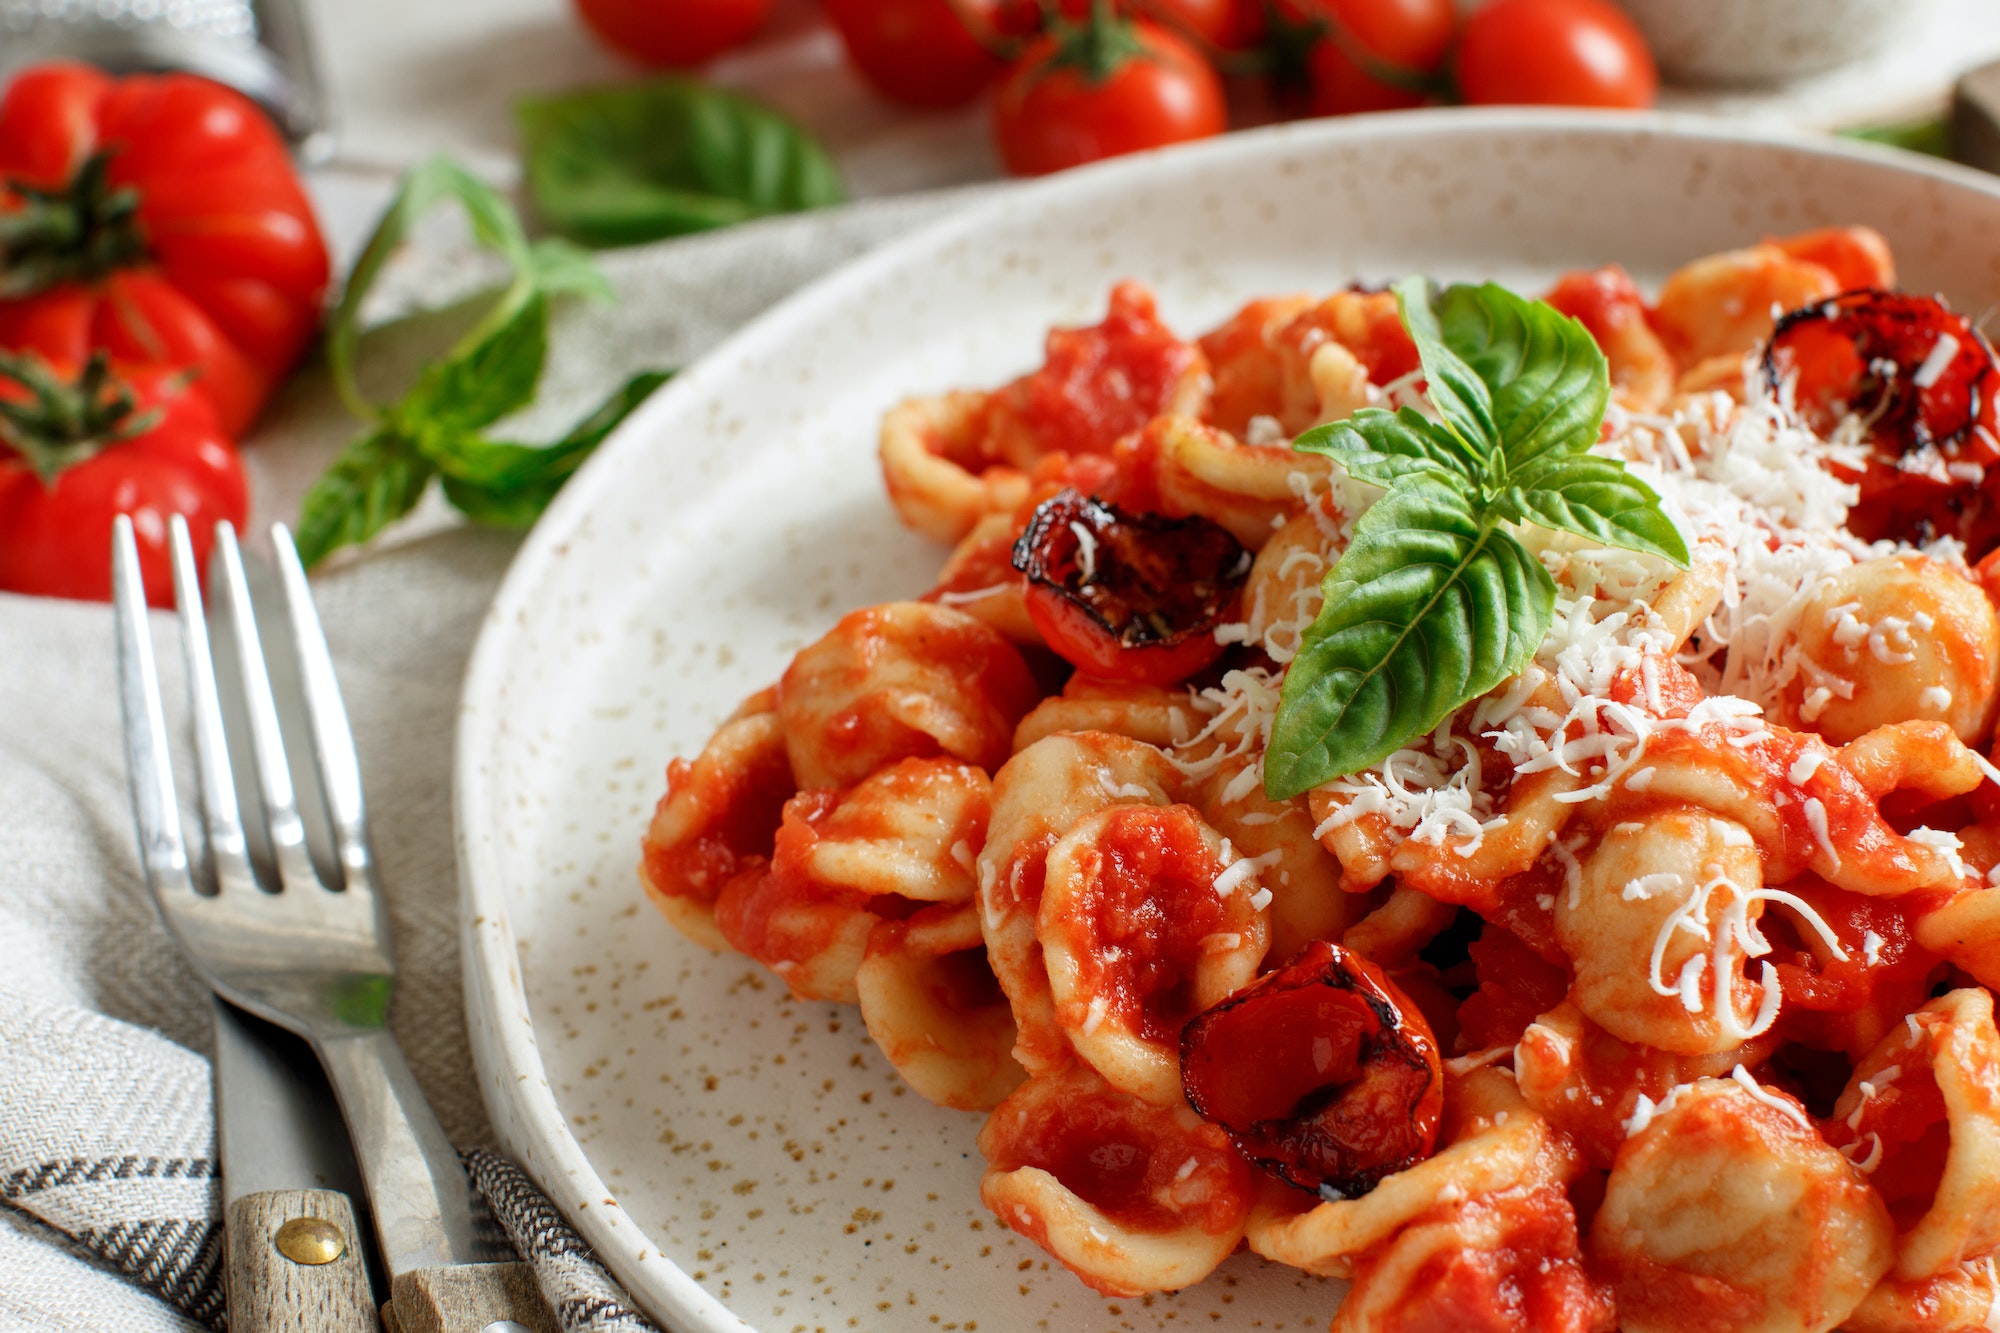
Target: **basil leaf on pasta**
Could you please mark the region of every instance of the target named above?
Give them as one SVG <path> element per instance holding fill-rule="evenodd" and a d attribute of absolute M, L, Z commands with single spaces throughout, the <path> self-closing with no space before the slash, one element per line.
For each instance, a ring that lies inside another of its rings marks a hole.
<path fill-rule="evenodd" d="M 1489 282 L 1478 286 L 1450 286 L 1436 297 L 1432 310 L 1445 343 L 1491 392 L 1490 421 L 1510 475 L 1552 453 L 1581 453 L 1595 443 L 1611 395 L 1607 362 L 1593 337 L 1582 325 L 1543 302 L 1529 300 Z"/>
<path fill-rule="evenodd" d="M 1576 534 L 1610 546 L 1656 554 L 1684 567 L 1690 559 L 1683 537 L 1660 505 L 1659 495 L 1617 461 L 1592 455 L 1553 459 L 1495 497 L 1494 507 L 1505 519 Z"/>
<path fill-rule="evenodd" d="M 1293 440 L 1293 449 L 1332 457 L 1353 478 L 1388 488 L 1403 476 L 1430 469 L 1470 481 L 1477 475 L 1449 432 L 1410 407 L 1394 413 L 1372 408 L 1359 410 L 1350 418 L 1312 428 Z"/>
<path fill-rule="evenodd" d="M 1266 761 L 1266 789 L 1277 800 L 1293 796 L 1329 779 L 1374 764 L 1519 670 L 1531 658 L 1552 616 L 1555 587 L 1548 573 L 1512 536 L 1474 510 L 1463 490 L 1427 473 L 1409 473 L 1360 519 L 1347 552 L 1324 579 L 1326 601 L 1286 675 Z"/>
<path fill-rule="evenodd" d="M 1474 473 L 1488 467 L 1490 455 L 1500 444 L 1491 392 L 1486 381 L 1449 345 L 1434 306 L 1434 289 L 1430 279 L 1414 274 L 1393 287 L 1403 322 L 1417 348 L 1427 384 L 1427 396 L 1438 411 L 1463 458 Z"/>

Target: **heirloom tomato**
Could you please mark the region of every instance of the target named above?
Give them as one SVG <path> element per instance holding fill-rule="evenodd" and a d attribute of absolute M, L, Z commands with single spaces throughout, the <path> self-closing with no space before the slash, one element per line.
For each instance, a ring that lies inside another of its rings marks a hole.
<path fill-rule="evenodd" d="M 32 354 L 0 354 L 0 591 L 105 601 L 111 592 L 111 535 L 115 515 L 131 514 L 149 603 L 173 606 L 168 521 L 176 513 L 188 519 L 198 569 L 205 566 L 217 521 L 241 527 L 247 517 L 248 489 L 241 463 L 208 398 L 189 387 L 187 372 L 155 367 L 112 368 L 101 351 L 83 369 L 51 364 Z"/>
<path fill-rule="evenodd" d="M 247 427 L 280 377 L 293 365 L 316 328 L 328 279 L 328 254 L 281 137 L 254 104 L 223 86 L 184 73 L 113 78 L 87 66 L 62 63 L 34 67 L 17 76 L 0 101 L 0 348 L 35 350 L 54 361 L 81 364 L 99 347 L 117 361 L 187 368 L 231 436 Z"/>

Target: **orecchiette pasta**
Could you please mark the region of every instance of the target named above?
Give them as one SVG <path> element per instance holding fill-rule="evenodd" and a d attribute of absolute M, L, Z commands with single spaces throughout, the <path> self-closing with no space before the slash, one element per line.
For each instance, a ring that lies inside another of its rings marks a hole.
<path fill-rule="evenodd" d="M 1566 405 L 1608 400 L 1581 476 L 1616 458 L 1654 490 L 1690 557 L 1678 568 L 1617 523 L 1580 527 L 1515 495 L 1509 530 L 1554 586 L 1544 634 L 1500 685 L 1416 726 L 1415 672 L 1393 665 L 1400 743 L 1378 760 L 1281 799 L 1315 690 L 1331 690 L 1353 642 L 1324 615 L 1361 586 L 1339 570 L 1381 491 L 1331 460 L 1446 413 L 1400 307 L 1413 287 L 1255 300 L 1197 342 L 1170 330 L 1145 288 L 1121 283 L 1100 323 L 1050 333 L 1040 366 L 997 388 L 910 399 L 884 420 L 879 461 L 903 522 L 955 548 L 928 594 L 849 613 L 669 773 L 643 842 L 644 889 L 682 933 L 772 967 L 798 1000 L 858 1003 L 868 1034 L 906 1085 L 937 1105 L 984 1112 L 982 1199 L 1000 1220 L 1106 1296 L 1135 1297 L 1196 1283 L 1236 1250 L 1346 1283 L 1333 1333 L 1973 1333 L 2000 1326 L 2000 769 L 1986 759 L 2000 698 L 2000 371 L 1978 329 L 1937 302 L 1896 292 L 1888 247 L 1869 230 L 1834 226 L 1693 260 L 1650 303 L 1616 265 L 1568 273 L 1521 328 L 1467 328 L 1464 288 L 1432 309 L 1472 373 L 1526 394 L 1509 358 L 1562 327 Z M 1324 743 L 1385 727 L 1360 686 Z M 1451 676 L 1468 644 L 1436 640 L 1422 685 Z"/>

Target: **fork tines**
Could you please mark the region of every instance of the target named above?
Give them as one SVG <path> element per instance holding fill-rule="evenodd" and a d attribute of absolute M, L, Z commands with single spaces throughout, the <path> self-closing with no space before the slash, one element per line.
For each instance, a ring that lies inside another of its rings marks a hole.
<path fill-rule="evenodd" d="M 374 887 L 357 758 L 324 637 L 295 548 L 284 525 L 273 525 L 277 570 L 313 755 L 318 797 L 324 800 L 340 882 L 326 883 L 314 867 L 242 556 L 232 527 L 218 524 L 212 571 L 235 671 L 231 680 L 243 720 L 276 883 L 279 890 L 340 889 L 372 894 Z M 113 583 L 117 617 L 121 688 L 135 809 L 148 879 L 157 893 L 195 889 L 195 878 L 182 829 L 134 529 L 128 516 L 115 522 Z M 169 523 L 173 576 L 185 657 L 208 856 L 218 893 L 259 888 L 232 763 L 212 640 L 190 533 L 184 518 L 176 514 Z"/>

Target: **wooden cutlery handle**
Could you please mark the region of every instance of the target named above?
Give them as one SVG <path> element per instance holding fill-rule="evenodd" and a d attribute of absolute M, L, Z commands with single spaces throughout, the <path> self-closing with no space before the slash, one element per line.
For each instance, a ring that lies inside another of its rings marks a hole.
<path fill-rule="evenodd" d="M 320 1190 L 278 1190 L 243 1196 L 230 1205 L 226 1219 L 228 1312 L 230 1333 L 374 1333 L 378 1327 L 352 1206 L 345 1194 Z"/>
<path fill-rule="evenodd" d="M 561 1333 L 528 1266 L 519 1262 L 452 1265 L 407 1271 L 393 1278 L 390 1321 L 398 1333 L 484 1333 L 497 1324 L 510 1333 L 509 1321 L 523 1333 Z"/>

